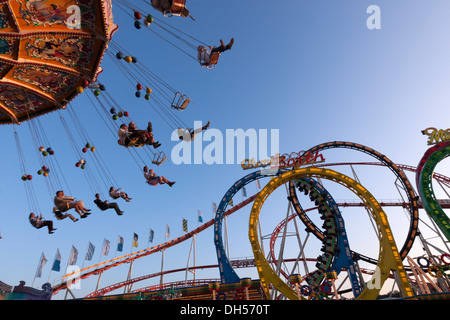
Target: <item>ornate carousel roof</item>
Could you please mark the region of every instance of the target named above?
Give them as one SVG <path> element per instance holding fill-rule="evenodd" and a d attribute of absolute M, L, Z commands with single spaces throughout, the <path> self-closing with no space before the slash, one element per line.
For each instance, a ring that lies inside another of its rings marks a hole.
<path fill-rule="evenodd" d="M 100 66 L 104 54 L 110 40 L 117 27 L 113 22 L 111 0 L 0 0 L 0 124 L 18 123 L 62 108 L 78 95 L 77 88 L 95 80 L 102 70 Z"/>

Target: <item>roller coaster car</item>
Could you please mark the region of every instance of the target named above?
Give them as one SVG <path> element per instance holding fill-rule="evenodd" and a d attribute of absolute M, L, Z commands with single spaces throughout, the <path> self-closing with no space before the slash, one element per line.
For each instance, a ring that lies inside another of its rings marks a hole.
<path fill-rule="evenodd" d="M 167 158 L 163 151 L 160 152 L 155 154 L 153 159 L 152 162 L 154 164 L 158 166 L 162 164 L 166 159 Z"/>
<path fill-rule="evenodd" d="M 172 101 L 171 106 L 173 108 L 181 111 L 185 109 L 190 102 L 190 99 L 184 95 L 181 95 L 181 93 L 177 91 Z"/>
<path fill-rule="evenodd" d="M 151 0 L 151 3 L 152 7 L 159 11 L 163 13 L 164 16 L 178 16 L 185 17 L 190 16 L 189 11 L 185 6 L 186 0 Z"/>

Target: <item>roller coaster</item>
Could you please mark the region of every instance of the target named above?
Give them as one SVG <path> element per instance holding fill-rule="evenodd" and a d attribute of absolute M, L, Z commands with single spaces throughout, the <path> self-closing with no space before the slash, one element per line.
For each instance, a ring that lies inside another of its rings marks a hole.
<path fill-rule="evenodd" d="M 259 165 L 262 169 L 246 175 L 234 183 L 225 193 L 217 207 L 214 218 L 176 239 L 91 266 L 65 275 L 60 283 L 52 288 L 54 295 L 63 290 L 69 292 L 72 284 L 94 275 L 100 276 L 105 272 L 119 266 L 165 250 L 188 240 L 212 226 L 217 264 L 189 267 L 190 270 L 207 269 L 218 270 L 220 278 L 215 279 L 187 280 L 148 286 L 138 289 L 131 290 L 131 286 L 142 281 L 187 270 L 182 268 L 163 271 L 128 279 L 93 291 L 81 299 L 283 299 L 296 300 L 345 298 L 363 300 L 373 300 L 378 298 L 384 283 L 390 278 L 396 284 L 403 299 L 421 299 L 432 294 L 448 298 L 450 289 L 448 274 L 450 262 L 449 250 L 446 244 L 449 239 L 449 220 L 443 209 L 450 209 L 450 201 L 437 199 L 433 190 L 432 181 L 450 187 L 450 178 L 434 172 L 436 165 L 450 154 L 450 142 L 440 142 L 425 152 L 417 167 L 397 164 L 378 151 L 360 144 L 342 141 L 335 141 L 318 145 L 306 151 L 274 158 Z M 391 202 L 379 201 L 358 180 L 327 167 L 345 166 L 386 166 L 394 175 L 402 191 L 406 196 L 405 200 Z M 373 222 L 379 244 L 379 257 L 370 257 L 352 250 L 341 208 L 360 207 L 365 209 Z M 249 219 L 248 238 L 254 258 L 229 260 L 223 230 L 223 222 L 226 217 L 240 210 L 252 203 Z M 264 252 L 260 225 L 264 204 L 282 185 L 286 186 L 288 214 L 275 228 L 269 237 L 270 247 L 268 254 Z M 300 245 L 297 258 L 284 258 L 283 254 L 288 222 L 297 220 L 303 223 L 308 238 L 311 234 L 321 244 L 319 257 L 306 257 L 303 249 L 307 242 L 301 243 L 297 228 L 296 235 Z M 407 234 L 401 247 L 397 247 L 388 217 L 383 207 L 402 207 L 408 215 L 409 223 Z M 437 248 L 440 254 L 433 254 L 419 230 L 419 209 L 423 209 L 436 225 L 445 249 Z M 375 158 L 379 162 L 349 162 L 325 163 L 321 152 L 329 149 L 348 149 L 358 151 Z M 247 185 L 265 178 L 271 179 L 261 190 L 238 204 L 232 206 L 233 197 Z M 323 184 L 322 179 L 345 188 L 357 197 L 357 201 L 337 201 Z M 418 236 L 426 249 L 427 255 L 414 258 L 417 263 L 410 256 L 412 246 Z M 253 280 L 247 277 L 239 277 L 237 270 L 241 268 L 250 268 L 257 271 L 259 279 Z M 298 193 L 308 196 L 314 207 L 303 210 Z M 404 171 L 416 173 L 417 194 Z M 322 226 L 318 226 L 317 221 L 310 212 L 318 211 Z M 275 244 L 279 238 L 283 242 L 277 257 Z M 125 288 L 125 294 L 109 294 L 120 288 Z M 361 261 L 373 266 L 370 270 L 359 265 Z M 301 262 L 305 266 L 302 274 L 296 273 Z M 346 288 L 336 288 L 336 284 L 344 285 L 345 279 L 349 280 Z M 294 265 L 290 271 L 286 266 L 289 262 Z M 363 274 L 372 276 L 369 280 L 364 279 Z M 346 271 L 346 276 L 341 276 L 342 271 Z"/>

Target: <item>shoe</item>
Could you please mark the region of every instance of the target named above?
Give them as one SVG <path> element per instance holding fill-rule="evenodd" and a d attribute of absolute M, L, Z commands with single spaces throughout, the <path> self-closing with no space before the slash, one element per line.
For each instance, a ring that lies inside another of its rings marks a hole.
<path fill-rule="evenodd" d="M 74 219 L 73 222 L 77 222 L 78 220 L 79 219 Z"/>
<path fill-rule="evenodd" d="M 58 229 L 54 228 L 48 232 L 50 233 L 48 234 L 52 234 L 55 232 L 52 232 L 57 230 Z"/>
<path fill-rule="evenodd" d="M 85 211 L 90 212 L 92 210 L 90 209 L 85 209 Z"/>
<path fill-rule="evenodd" d="M 208 128 L 210 126 L 210 122 L 209 120 L 205 126 L 205 128 Z"/>
<path fill-rule="evenodd" d="M 168 186 L 172 187 L 174 183 L 175 185 L 176 182 L 175 181 L 168 184 L 170 185 Z"/>
<path fill-rule="evenodd" d="M 120 211 L 116 214 L 121 215 L 123 215 L 124 212 L 122 211 Z"/>
<path fill-rule="evenodd" d="M 89 215 L 92 213 L 87 211 L 86 211 L 82 213 L 84 213 L 84 215 Z"/>
<path fill-rule="evenodd" d="M 232 45 L 233 47 L 234 42 L 234 38 L 232 38 L 226 48 L 229 49 L 231 49 Z"/>
<path fill-rule="evenodd" d="M 152 124 L 149 120 L 148 124 L 147 129 L 148 132 L 152 132 Z"/>
<path fill-rule="evenodd" d="M 80 217 L 81 219 L 86 218 L 87 218 L 87 215 L 85 214 Z"/>

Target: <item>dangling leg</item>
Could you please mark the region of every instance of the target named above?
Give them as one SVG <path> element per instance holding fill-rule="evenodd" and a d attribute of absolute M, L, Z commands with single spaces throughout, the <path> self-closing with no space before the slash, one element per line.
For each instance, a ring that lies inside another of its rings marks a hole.
<path fill-rule="evenodd" d="M 234 43 L 234 38 L 232 38 L 229 43 L 225 46 L 224 42 L 221 39 L 220 41 L 221 45 L 219 47 L 215 47 L 211 50 L 211 54 L 215 52 L 221 53 L 227 50 L 230 50 Z"/>
<path fill-rule="evenodd" d="M 79 220 L 75 218 L 74 219 L 73 215 L 69 214 L 66 214 L 66 216 L 68 216 L 73 222 L 77 222 Z"/>
<path fill-rule="evenodd" d="M 85 218 L 86 217 L 82 212 L 78 206 L 77 203 L 73 203 L 69 204 L 69 205 L 68 209 L 73 209 L 79 214 L 81 218 Z"/>
<path fill-rule="evenodd" d="M 225 50 L 230 50 L 234 43 L 234 38 L 231 38 L 231 39 L 228 45 L 227 45 Z"/>
<path fill-rule="evenodd" d="M 208 121 L 206 125 L 200 128 L 195 129 L 191 131 L 190 130 L 191 140 L 193 140 L 196 134 L 201 132 L 207 129 L 210 125 L 210 121 Z"/>
<path fill-rule="evenodd" d="M 163 176 L 162 176 L 160 180 L 161 181 L 164 183 L 168 184 L 171 188 L 174 183 L 175 185 L 175 181 L 173 182 L 169 181 L 168 179 Z"/>
<path fill-rule="evenodd" d="M 91 210 L 90 209 L 86 209 L 84 206 L 84 202 L 82 201 L 78 201 L 77 200 L 76 205 L 78 208 L 80 210 L 85 214 L 89 215 Z"/>
<path fill-rule="evenodd" d="M 109 208 L 113 208 L 116 211 L 117 215 L 122 215 L 123 213 L 124 212 L 120 210 L 118 204 L 114 202 L 112 203 L 110 203 L 108 204 Z"/>
<path fill-rule="evenodd" d="M 202 127 L 202 130 L 206 130 L 210 125 L 210 121 L 208 121 L 206 125 Z"/>
<path fill-rule="evenodd" d="M 46 226 L 48 229 L 48 231 L 51 235 L 53 232 L 53 231 L 57 230 L 53 228 L 53 222 L 49 220 L 47 221 L 43 221 L 42 226 Z"/>
<path fill-rule="evenodd" d="M 58 219 L 61 220 L 62 220 L 68 217 L 74 222 L 78 221 L 78 219 L 74 218 L 73 215 L 72 215 L 68 213 L 67 213 L 63 215 L 62 214 L 60 211 L 56 211 L 59 212 L 61 215 L 58 216 Z"/>

